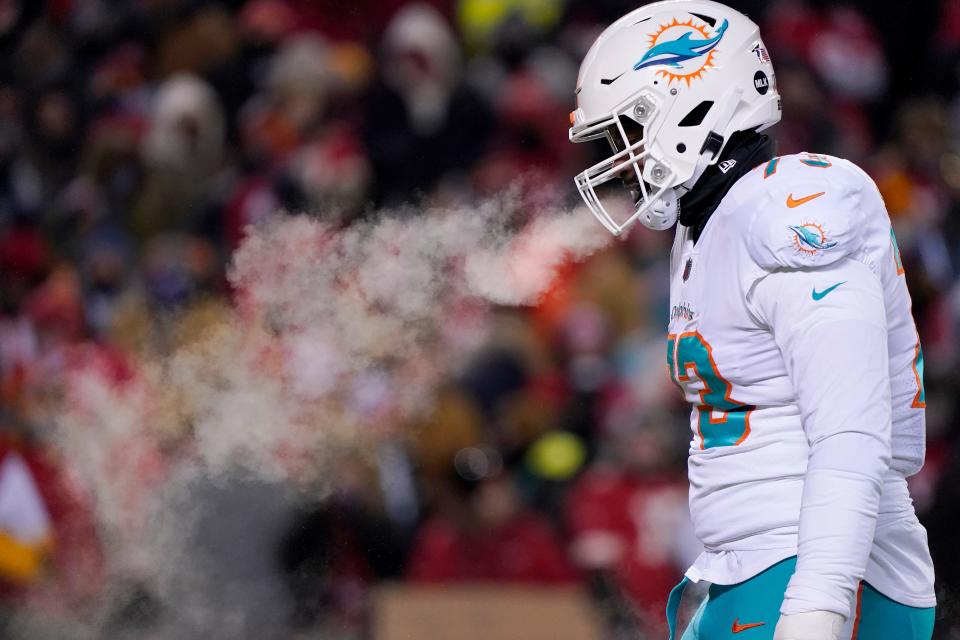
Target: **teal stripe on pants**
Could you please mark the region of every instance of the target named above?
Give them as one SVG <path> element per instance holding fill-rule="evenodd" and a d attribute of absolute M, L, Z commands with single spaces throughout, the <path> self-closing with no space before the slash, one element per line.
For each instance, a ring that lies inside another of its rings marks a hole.
<path fill-rule="evenodd" d="M 751 579 L 735 585 L 711 585 L 708 594 L 683 634 L 680 640 L 772 640 L 775 628 L 780 616 L 779 611 L 787 585 L 796 568 L 796 556 L 777 563 Z M 853 640 L 928 640 L 932 637 L 935 612 L 935 608 L 916 608 L 899 603 L 883 595 L 865 582 L 859 607 L 860 617 Z M 672 594 L 667 618 L 671 623 L 671 640 L 675 637 L 673 630 L 676 624 L 668 616 L 676 614 L 685 581 Z"/>
<path fill-rule="evenodd" d="M 928 640 L 933 634 L 935 615 L 935 608 L 916 608 L 894 601 L 876 590 L 867 583 L 864 583 L 859 610 L 859 622 L 856 626 L 852 640 L 884 640 L 898 638 L 906 640 Z"/>

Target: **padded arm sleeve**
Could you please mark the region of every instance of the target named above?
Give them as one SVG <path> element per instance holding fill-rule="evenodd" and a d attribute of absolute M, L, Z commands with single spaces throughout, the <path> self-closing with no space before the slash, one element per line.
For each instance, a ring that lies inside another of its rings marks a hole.
<path fill-rule="evenodd" d="M 793 388 L 810 450 L 801 507 L 797 571 L 788 586 L 781 610 L 784 614 L 829 610 L 848 617 L 858 581 L 862 579 L 872 545 L 883 476 L 890 464 L 891 412 L 885 312 L 881 285 L 876 275 L 862 263 L 846 258 L 819 268 L 778 270 L 757 282 L 750 299 L 759 318 L 769 327 L 783 355 Z"/>

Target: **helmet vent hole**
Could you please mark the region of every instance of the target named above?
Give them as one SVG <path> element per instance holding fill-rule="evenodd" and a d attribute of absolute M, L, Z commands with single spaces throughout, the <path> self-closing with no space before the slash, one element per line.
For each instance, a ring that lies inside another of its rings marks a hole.
<path fill-rule="evenodd" d="M 686 145 L 683 143 L 679 143 L 676 148 L 678 153 L 684 153 L 686 150 Z"/>
<path fill-rule="evenodd" d="M 704 120 L 714 103 L 713 101 L 703 101 L 691 110 L 678 124 L 679 127 L 692 127 L 699 126 Z"/>
<path fill-rule="evenodd" d="M 711 27 L 715 27 L 717 20 L 709 16 L 703 14 L 695 13 L 691 12 L 691 16 L 692 15 L 702 20 L 710 25 Z"/>

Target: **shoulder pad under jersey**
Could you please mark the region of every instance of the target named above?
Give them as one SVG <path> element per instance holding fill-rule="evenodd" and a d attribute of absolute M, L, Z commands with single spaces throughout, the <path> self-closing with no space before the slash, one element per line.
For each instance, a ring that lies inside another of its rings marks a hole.
<path fill-rule="evenodd" d="M 875 190 L 869 178 L 853 164 L 845 160 L 829 156 L 803 153 L 775 158 L 750 174 L 748 178 L 757 191 L 757 209 L 750 219 L 745 239 L 751 258 L 764 269 L 813 267 L 829 265 L 848 255 L 859 253 L 859 235 L 862 228 L 863 208 L 862 199 L 866 190 Z"/>

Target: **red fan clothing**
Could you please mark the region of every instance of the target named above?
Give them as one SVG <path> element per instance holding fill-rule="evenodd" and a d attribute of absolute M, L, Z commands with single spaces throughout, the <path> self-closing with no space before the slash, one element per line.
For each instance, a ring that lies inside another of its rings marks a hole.
<path fill-rule="evenodd" d="M 530 512 L 521 512 L 496 530 L 479 532 L 463 531 L 448 521 L 438 517 L 425 523 L 418 534 L 408 568 L 408 575 L 412 580 L 428 582 L 463 581 L 493 581 L 551 583 L 571 582 L 575 577 L 561 545 L 549 524 L 542 518 Z"/>
<path fill-rule="evenodd" d="M 582 568 L 612 571 L 625 593 L 641 611 L 655 613 L 658 618 L 662 616 L 668 594 L 681 577 L 676 555 L 678 534 L 687 518 L 687 491 L 685 483 L 672 478 L 654 478 L 637 476 L 617 469 L 593 468 L 583 475 L 568 497 L 567 515 L 573 541 L 573 552 Z"/>

